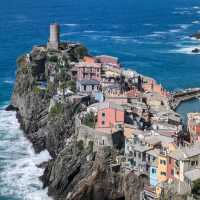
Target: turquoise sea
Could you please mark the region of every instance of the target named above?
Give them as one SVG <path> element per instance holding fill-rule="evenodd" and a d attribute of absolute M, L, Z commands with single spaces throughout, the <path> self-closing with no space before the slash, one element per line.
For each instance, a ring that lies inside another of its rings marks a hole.
<path fill-rule="evenodd" d="M 7 0 L 1 2 L 0 9 L 0 200 L 44 200 L 48 199 L 46 192 L 42 187 L 37 177 L 42 174 L 42 170 L 36 167 L 36 165 L 49 158 L 48 153 L 43 151 L 40 155 L 35 155 L 30 143 L 24 137 L 15 118 L 15 113 L 2 111 L 9 102 L 14 82 L 16 69 L 15 61 L 18 56 L 25 52 L 30 51 L 32 46 L 36 44 L 46 43 L 48 38 L 48 27 L 51 22 L 60 22 L 62 31 L 61 38 L 65 40 L 79 41 L 87 46 L 92 54 L 109 54 L 119 57 L 124 66 L 135 70 L 146 75 L 154 77 L 169 90 L 174 90 L 191 87 L 200 87 L 200 55 L 193 55 L 190 50 L 195 47 L 200 47 L 200 42 L 189 37 L 192 34 L 200 30 L 200 4 L 199 0 L 129 0 L 101 0 L 97 1 L 91 0 L 50 0 L 46 1 L 36 0 Z M 198 99 L 181 105 L 178 110 L 184 117 L 186 112 L 195 111 L 200 111 L 200 103 Z"/>

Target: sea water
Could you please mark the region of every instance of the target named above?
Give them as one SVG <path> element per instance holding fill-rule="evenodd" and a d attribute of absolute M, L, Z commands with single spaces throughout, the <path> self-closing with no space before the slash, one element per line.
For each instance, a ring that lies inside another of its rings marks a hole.
<path fill-rule="evenodd" d="M 7 0 L 1 2 L 0 9 L 0 200 L 48 200 L 47 191 L 42 189 L 42 185 L 38 178 L 42 173 L 43 170 L 37 167 L 38 164 L 49 159 L 48 152 L 43 152 L 38 155 L 35 154 L 29 141 L 25 139 L 13 112 L 5 112 L 3 109 L 9 102 L 15 78 L 16 68 L 15 60 L 20 55 L 31 50 L 32 46 L 36 44 L 46 43 L 48 39 L 48 32 L 49 24 L 53 22 L 59 22 L 61 25 L 61 40 L 79 41 L 87 46 L 91 54 L 109 54 L 119 57 L 122 65 L 154 78 L 170 91 L 183 88 L 194 87 L 200 87 L 200 55 L 191 53 L 191 50 L 196 47 L 200 47 L 200 41 L 188 37 L 200 30 L 200 4 L 199 0 L 127 0 L 100 0 L 96 1 L 92 0 L 50 0 L 46 1 L 36 0 Z M 187 112 L 194 111 L 200 111 L 200 103 L 198 99 L 181 105 L 177 111 L 185 117 Z"/>

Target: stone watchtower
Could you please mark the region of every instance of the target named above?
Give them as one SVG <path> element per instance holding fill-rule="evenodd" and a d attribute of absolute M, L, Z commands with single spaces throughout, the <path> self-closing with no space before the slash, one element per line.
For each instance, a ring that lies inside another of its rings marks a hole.
<path fill-rule="evenodd" d="M 49 40 L 47 46 L 48 49 L 53 49 L 58 50 L 60 39 L 60 28 L 59 24 L 55 23 L 53 24 L 51 24 L 50 27 L 50 35 Z"/>

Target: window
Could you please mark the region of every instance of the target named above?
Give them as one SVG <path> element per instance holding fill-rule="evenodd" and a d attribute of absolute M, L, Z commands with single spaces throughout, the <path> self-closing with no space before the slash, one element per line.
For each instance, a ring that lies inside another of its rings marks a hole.
<path fill-rule="evenodd" d="M 169 164 L 171 164 L 171 158 L 169 158 Z"/>
<path fill-rule="evenodd" d="M 174 170 L 172 168 L 171 173 L 171 175 L 174 175 Z"/>
<path fill-rule="evenodd" d="M 84 91 L 86 91 L 86 85 L 84 85 Z"/>
<path fill-rule="evenodd" d="M 179 167 L 179 161 L 175 160 L 177 161 L 175 162 L 177 167 Z"/>
<path fill-rule="evenodd" d="M 102 121 L 102 125 L 105 125 L 105 121 Z"/>
<path fill-rule="evenodd" d="M 136 152 L 134 150 L 134 157 L 136 157 Z"/>
<path fill-rule="evenodd" d="M 164 160 L 160 160 L 160 164 L 166 165 L 166 161 Z"/>
<path fill-rule="evenodd" d="M 102 113 L 102 117 L 105 117 L 105 113 L 103 111 Z"/>
<path fill-rule="evenodd" d="M 152 174 L 156 174 L 156 169 L 153 168 L 152 170 Z"/>
<path fill-rule="evenodd" d="M 198 161 L 191 161 L 191 166 L 195 166 L 198 165 Z"/>
<path fill-rule="evenodd" d="M 148 160 L 150 163 L 150 155 L 148 155 Z"/>
<path fill-rule="evenodd" d="M 161 171 L 161 173 L 159 173 L 163 176 L 166 176 L 166 172 Z"/>
<path fill-rule="evenodd" d="M 138 156 L 140 159 L 141 157 L 141 153 L 139 151 Z"/>

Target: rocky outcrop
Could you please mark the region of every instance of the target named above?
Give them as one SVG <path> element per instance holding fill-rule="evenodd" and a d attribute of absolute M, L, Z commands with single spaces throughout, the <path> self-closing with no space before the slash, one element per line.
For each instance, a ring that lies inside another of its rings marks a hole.
<path fill-rule="evenodd" d="M 55 78 L 54 82 L 50 82 L 49 77 L 46 73 L 49 69 L 49 65 L 53 65 L 57 68 L 54 69 L 55 77 L 59 77 L 60 69 L 61 67 L 66 70 L 61 74 L 67 78 L 69 77 L 68 73 L 70 68 L 69 63 L 77 60 L 87 53 L 86 48 L 79 44 L 70 46 L 65 43 L 61 45 L 64 49 L 53 52 L 42 46 L 40 47 L 34 47 L 30 54 L 22 55 L 17 61 L 18 66 L 16 80 L 14 89 L 11 101 L 11 105 L 7 107 L 7 110 L 13 110 L 17 111 L 17 117 L 23 130 L 28 138 L 32 141 L 35 151 L 39 152 L 45 149 L 49 150 L 51 156 L 55 157 L 64 146 L 65 138 L 70 136 L 73 131 L 73 110 L 73 106 L 66 104 L 62 114 L 57 117 L 53 117 L 49 111 L 50 101 L 55 91 L 55 88 L 58 87 L 58 82 Z M 42 82 L 47 84 L 46 88 L 42 88 L 41 83 Z"/>
<path fill-rule="evenodd" d="M 200 32 L 198 32 L 192 35 L 191 36 L 191 37 L 196 39 L 200 39 Z"/>
<path fill-rule="evenodd" d="M 46 169 L 44 174 L 43 179 L 45 186 L 49 186 L 49 191 L 50 195 L 53 195 L 55 199 L 72 200 L 113 200 L 126 199 L 131 200 L 135 200 L 139 199 L 140 193 L 143 188 L 143 184 L 148 181 L 147 179 L 138 177 L 133 173 L 128 174 L 126 175 L 120 171 L 115 171 L 111 170 L 110 159 L 112 159 L 112 150 L 108 148 L 104 148 L 98 151 L 95 155 L 91 155 L 88 150 L 80 151 L 80 149 L 74 149 L 74 146 L 69 146 L 64 149 L 54 161 L 49 162 L 49 165 Z"/>
<path fill-rule="evenodd" d="M 71 103 L 66 98 L 63 104 L 51 105 L 51 101 L 55 92 L 60 85 L 64 85 L 62 81 L 66 81 L 70 80 L 70 62 L 78 60 L 88 53 L 82 45 L 78 44 L 69 45 L 66 43 L 62 43 L 58 51 L 53 51 L 47 50 L 45 46 L 38 47 L 34 47 L 31 53 L 24 55 L 18 59 L 18 65 L 16 81 L 10 105 L 6 110 L 15 110 L 22 129 L 33 144 L 35 151 L 38 152 L 47 149 L 52 157 L 50 161 L 43 166 L 46 166 L 44 174 L 41 178 L 44 184 L 44 187 L 48 187 L 49 194 L 57 200 L 115 200 L 126 199 L 131 200 L 138 199 L 139 195 L 144 183 L 144 178 L 137 177 L 133 173 L 126 175 L 120 171 L 112 170 L 111 163 L 116 153 L 113 149 L 107 148 L 100 148 L 95 154 L 90 147 L 83 147 L 77 142 L 75 132 L 75 115 L 82 107 L 81 103 Z M 51 78 L 53 73 L 53 81 Z"/>

